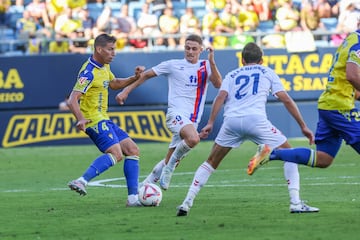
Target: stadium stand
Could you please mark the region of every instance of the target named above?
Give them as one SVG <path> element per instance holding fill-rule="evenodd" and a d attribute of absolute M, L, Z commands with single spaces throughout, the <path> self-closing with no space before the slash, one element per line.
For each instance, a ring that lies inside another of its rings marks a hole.
<path fill-rule="evenodd" d="M 134 0 L 88 0 L 86 7 L 89 11 L 91 17 L 96 20 L 102 12 L 105 6 L 110 6 L 112 10 L 113 14 L 111 17 L 115 17 L 120 12 L 121 8 L 124 4 L 128 4 L 129 15 L 135 18 L 135 21 L 137 21 L 139 14 L 142 10 L 142 7 L 146 0 L 132 1 Z M 1 30 L 0 35 L 0 54 L 16 51 L 17 45 L 26 43 L 26 39 L 22 39 L 17 36 L 16 25 L 17 20 L 23 17 L 21 12 L 15 12 L 8 15 L 6 26 L 0 26 Z M 192 8 L 196 17 L 197 17 L 202 24 L 203 16 L 208 13 L 210 7 L 206 5 L 206 0 L 174 0 L 172 3 L 175 17 L 179 18 L 184 15 L 186 8 Z M 326 29 L 317 30 L 313 31 L 316 42 L 315 42 L 318 47 L 331 46 L 331 35 L 336 34 L 336 27 L 338 23 L 337 17 L 332 17 L 330 18 L 322 18 L 321 21 Z M 243 36 L 255 38 L 256 42 L 261 42 L 261 39 L 274 32 L 274 22 L 271 20 L 267 21 L 260 21 L 260 23 L 256 30 L 248 32 Z M 142 39 L 151 42 L 155 42 L 155 37 L 140 35 L 141 36 L 136 35 L 136 38 Z M 227 47 L 242 46 L 238 44 L 239 38 L 242 39 L 241 36 L 235 35 L 233 39 L 235 44 L 229 44 Z M 301 6 L 301 0 L 293 0 L 295 7 Z M 24 0 L 24 7 L 33 1 L 31 0 Z M 48 37 L 44 40 L 50 42 L 52 39 Z M 130 34 L 128 38 L 135 38 L 135 36 Z M 91 42 L 92 38 L 91 37 L 85 40 Z M 181 37 L 181 33 L 179 32 L 176 37 Z M 107 30 L 111 31 L 111 25 Z M 276 32 L 276 34 L 284 34 L 280 32 Z M 14 4 L 15 0 L 12 0 L 12 4 Z M 95 35 L 96 29 L 93 29 Z M 147 49 L 151 48 L 150 44 Z M 131 48 L 123 48 L 125 50 Z M 228 37 L 232 37 L 225 34 Z"/>

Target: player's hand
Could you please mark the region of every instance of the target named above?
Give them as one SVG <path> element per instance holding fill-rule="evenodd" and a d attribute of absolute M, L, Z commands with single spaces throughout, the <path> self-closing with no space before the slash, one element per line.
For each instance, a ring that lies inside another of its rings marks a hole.
<path fill-rule="evenodd" d="M 213 128 L 213 124 L 207 124 L 206 126 L 202 128 L 199 134 L 199 136 L 201 139 L 205 139 L 208 138 L 209 134 L 211 133 Z"/>
<path fill-rule="evenodd" d="M 91 122 L 91 120 L 86 119 L 82 119 L 80 120 L 76 123 L 76 125 L 77 129 L 81 131 L 85 131 L 86 129 L 86 124 Z"/>
<path fill-rule="evenodd" d="M 313 132 L 307 127 L 304 127 L 302 130 L 303 135 L 308 138 L 310 146 L 311 145 L 315 143 L 314 136 Z"/>
<path fill-rule="evenodd" d="M 137 66 L 135 69 L 135 73 L 134 74 L 137 79 L 139 79 L 141 75 L 142 72 L 144 72 L 145 68 L 144 66 Z"/>
<path fill-rule="evenodd" d="M 210 63 L 214 63 L 215 62 L 214 57 L 214 50 L 212 46 L 208 46 L 206 49 L 206 50 L 208 53 L 208 59 Z"/>
<path fill-rule="evenodd" d="M 122 91 L 121 92 L 117 94 L 115 98 L 118 103 L 118 104 L 123 105 L 128 96 L 128 95 L 127 91 L 124 90 Z"/>

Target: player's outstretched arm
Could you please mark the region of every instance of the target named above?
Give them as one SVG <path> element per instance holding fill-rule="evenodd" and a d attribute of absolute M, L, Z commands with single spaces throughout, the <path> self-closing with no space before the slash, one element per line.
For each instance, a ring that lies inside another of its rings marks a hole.
<path fill-rule="evenodd" d="M 130 93 L 130 92 L 143 83 L 148 79 L 149 79 L 156 76 L 155 72 L 151 69 L 149 69 L 141 74 L 139 79 L 135 82 L 125 88 L 120 93 L 119 92 L 115 98 L 117 102 L 121 105 L 123 105 L 125 101 Z"/>
<path fill-rule="evenodd" d="M 219 91 L 219 92 L 214 101 L 212 105 L 211 113 L 210 114 L 207 125 L 203 127 L 199 134 L 200 138 L 205 139 L 208 137 L 208 136 L 212 131 L 214 123 L 218 114 L 226 99 L 228 95 L 229 94 L 225 91 Z"/>
<path fill-rule="evenodd" d="M 144 66 L 137 66 L 135 69 L 134 75 L 127 78 L 115 78 L 114 80 L 110 81 L 110 83 L 109 87 L 114 90 L 116 90 L 124 88 L 128 86 L 136 81 L 140 79 L 141 75 L 145 68 Z"/>
<path fill-rule="evenodd" d="M 220 88 L 222 81 L 222 77 L 217 67 L 215 60 L 214 53 L 214 49 L 211 47 L 207 47 L 206 49 L 208 52 L 208 59 L 210 64 L 211 72 L 210 80 L 214 86 L 216 88 Z"/>
<path fill-rule="evenodd" d="M 296 121 L 300 127 L 302 132 L 306 138 L 307 137 L 309 140 L 309 144 L 314 144 L 314 135 L 312 131 L 308 128 L 298 108 L 298 107 L 292 98 L 285 91 L 281 91 L 276 93 L 276 95 L 279 99 L 279 100 L 283 102 L 284 105 L 288 111 L 293 117 Z"/>

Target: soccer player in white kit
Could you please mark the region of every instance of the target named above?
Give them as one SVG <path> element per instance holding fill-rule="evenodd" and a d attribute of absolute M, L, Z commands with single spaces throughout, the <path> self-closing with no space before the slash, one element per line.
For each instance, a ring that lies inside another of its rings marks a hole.
<path fill-rule="evenodd" d="M 127 87 L 115 97 L 119 104 L 123 104 L 131 91 L 148 79 L 162 75 L 166 76 L 169 84 L 168 95 L 168 107 L 166 115 L 167 128 L 171 131 L 173 136 L 166 157 L 156 164 L 154 168 L 142 184 L 149 182 L 156 183 L 160 178 L 160 187 L 166 191 L 169 187 L 170 181 L 174 170 L 179 161 L 193 148 L 201 141 L 197 129 L 203 113 L 209 81 L 212 83 L 215 88 L 219 88 L 222 82 L 222 78 L 217 68 L 214 57 L 214 49 L 208 46 L 208 60 L 199 60 L 200 55 L 203 50 L 203 42 L 201 37 L 192 33 L 185 40 L 185 59 L 174 59 L 162 62 L 159 64 L 144 72 L 137 82 Z"/>
<path fill-rule="evenodd" d="M 213 103 L 209 119 L 207 125 L 200 131 L 200 138 L 206 138 L 212 130 L 215 119 L 224 104 L 224 120 L 215 140 L 212 150 L 207 160 L 199 166 L 194 176 L 193 181 L 183 202 L 177 209 L 177 216 L 186 216 L 193 205 L 193 201 L 200 190 L 207 182 L 211 174 L 212 174 L 232 148 L 238 148 L 246 139 L 257 144 L 267 144 L 271 149 L 278 148 L 289 148 L 291 147 L 286 138 L 268 119 L 266 113 L 266 104 L 268 96 L 270 92 L 278 98 L 285 106 L 288 111 L 298 123 L 304 135 L 308 138 L 311 144 L 314 140 L 314 136 L 311 130 L 306 125 L 296 104 L 284 89 L 279 77 L 273 70 L 268 67 L 261 65 L 263 53 L 259 46 L 254 43 L 249 43 L 244 48 L 242 52 L 242 62 L 244 66 L 236 69 L 228 73 L 225 77 L 222 83 L 217 96 Z M 288 182 L 288 186 L 290 197 L 290 213 L 309 212 L 319 212 L 318 208 L 310 207 L 300 200 L 299 191 L 299 176 L 297 164 L 286 162 L 284 166 L 285 177 Z"/>

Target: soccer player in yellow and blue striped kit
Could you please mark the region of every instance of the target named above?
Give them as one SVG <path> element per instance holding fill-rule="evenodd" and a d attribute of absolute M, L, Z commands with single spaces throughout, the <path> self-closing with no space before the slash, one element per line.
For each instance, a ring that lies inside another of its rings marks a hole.
<path fill-rule="evenodd" d="M 359 99 L 360 95 L 360 19 L 358 19 L 358 30 L 349 34 L 343 42 L 338 48 L 334 56 L 332 65 L 329 71 L 328 82 L 325 90 L 318 99 L 318 122 L 315 136 L 316 152 L 308 148 L 278 149 L 271 150 L 268 146 L 259 145 L 257 152 L 248 165 L 248 174 L 251 175 L 258 167 L 271 160 L 279 160 L 292 162 L 313 167 L 325 168 L 331 165 L 341 146 L 343 140 L 355 150 L 360 155 L 360 112 L 355 105 L 355 101 Z"/>
<path fill-rule="evenodd" d="M 138 200 L 139 150 L 136 144 L 128 135 L 128 134 L 110 120 L 107 113 L 108 107 L 108 88 L 115 90 L 124 88 L 139 79 L 140 75 L 144 71 L 144 67 L 138 65 L 135 69 L 135 75 L 127 78 L 116 78 L 110 69 L 110 64 L 115 56 L 115 48 L 116 38 L 106 34 L 102 34 L 96 37 L 94 44 L 94 51 L 92 55 L 82 66 L 79 72 L 76 83 L 72 91 L 68 100 L 68 105 L 77 120 L 76 127 L 88 135 L 103 154 L 96 158 L 81 177 L 68 183 L 69 188 L 77 192 L 81 195 L 87 195 L 86 186 L 89 181 L 102 173 L 123 159 L 123 155 L 125 155 L 124 166 L 124 174 L 126 179 L 128 191 L 127 206 L 141 206 Z"/>

